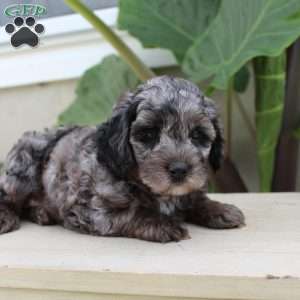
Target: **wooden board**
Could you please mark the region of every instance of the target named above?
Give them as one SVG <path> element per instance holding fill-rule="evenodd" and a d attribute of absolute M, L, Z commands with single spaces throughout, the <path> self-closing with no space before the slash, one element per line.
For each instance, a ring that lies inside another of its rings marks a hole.
<path fill-rule="evenodd" d="M 165 245 L 124 238 L 103 238 L 77 234 L 56 226 L 42 227 L 25 222 L 19 231 L 0 236 L 0 299 L 20 299 L 20 294 L 25 299 L 78 299 L 98 299 L 159 299 L 165 297 L 176 299 L 196 298 L 201 299 L 280 300 L 300 300 L 300 194 L 294 193 L 288 194 L 214 194 L 213 198 L 221 201 L 238 205 L 246 215 L 247 226 L 241 229 L 227 230 L 211 230 L 193 226 L 188 226 L 192 239 Z"/>

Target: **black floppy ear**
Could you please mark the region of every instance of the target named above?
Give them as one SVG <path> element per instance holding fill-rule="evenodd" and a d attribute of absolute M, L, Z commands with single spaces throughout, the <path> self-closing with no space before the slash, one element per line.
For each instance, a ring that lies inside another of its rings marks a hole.
<path fill-rule="evenodd" d="M 220 124 L 220 120 L 218 118 L 214 118 L 212 121 L 215 130 L 216 136 L 212 144 L 212 145 L 209 156 L 209 162 L 212 168 L 215 172 L 221 167 L 221 163 L 222 163 L 224 155 L 224 141 L 222 129 Z"/>
<path fill-rule="evenodd" d="M 130 170 L 136 167 L 136 163 L 133 151 L 129 140 L 130 136 L 131 123 L 136 119 L 136 112 L 139 101 L 124 100 L 123 104 L 115 108 L 112 118 L 98 127 L 96 137 L 97 149 L 97 155 L 98 161 L 106 166 L 117 178 L 126 179 Z"/>
<path fill-rule="evenodd" d="M 224 152 L 224 143 L 223 132 L 220 119 L 218 115 L 218 111 L 216 107 L 215 102 L 211 99 L 205 96 L 201 99 L 203 100 L 202 104 L 204 107 L 206 112 L 212 123 L 214 127 L 215 133 L 215 138 L 212 144 L 212 145 L 209 156 L 209 162 L 210 164 L 212 169 L 216 172 L 221 166 L 222 160 L 223 162 Z"/>

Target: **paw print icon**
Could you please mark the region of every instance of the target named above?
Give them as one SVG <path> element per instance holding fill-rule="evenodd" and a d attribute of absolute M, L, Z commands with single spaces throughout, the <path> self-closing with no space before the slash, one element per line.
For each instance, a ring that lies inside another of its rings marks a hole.
<path fill-rule="evenodd" d="M 38 45 L 39 41 L 39 35 L 43 33 L 45 29 L 43 25 L 38 23 L 39 24 L 36 24 L 35 19 L 31 16 L 25 19 L 21 17 L 17 17 L 15 18 L 13 23 L 8 23 L 5 27 L 5 31 L 9 34 L 11 34 L 11 45 L 14 47 L 18 47 L 24 44 L 26 44 L 29 46 L 34 47 Z"/>

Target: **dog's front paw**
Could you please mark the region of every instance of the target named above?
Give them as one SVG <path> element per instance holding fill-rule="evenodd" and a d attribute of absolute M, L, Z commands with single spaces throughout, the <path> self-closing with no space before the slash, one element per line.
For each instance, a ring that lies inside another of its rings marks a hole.
<path fill-rule="evenodd" d="M 164 219 L 157 219 L 153 218 L 150 223 L 148 222 L 144 224 L 144 227 L 140 227 L 135 231 L 134 236 L 141 239 L 154 242 L 164 243 L 173 242 L 177 242 L 181 240 L 188 239 L 190 238 L 187 229 L 181 226 L 180 223 L 168 218 Z"/>
<path fill-rule="evenodd" d="M 160 228 L 158 229 L 157 242 L 165 243 L 174 241 L 177 242 L 181 240 L 190 239 L 190 237 L 187 229 L 183 227 L 179 224 L 173 222 L 172 222 L 165 223 L 161 224 Z"/>
<path fill-rule="evenodd" d="M 206 216 L 204 225 L 210 228 L 219 229 L 225 229 L 232 228 L 241 227 L 245 225 L 245 219 L 244 215 L 240 209 L 233 205 L 220 203 L 216 202 L 214 208 L 209 210 L 208 212 L 209 212 Z"/>

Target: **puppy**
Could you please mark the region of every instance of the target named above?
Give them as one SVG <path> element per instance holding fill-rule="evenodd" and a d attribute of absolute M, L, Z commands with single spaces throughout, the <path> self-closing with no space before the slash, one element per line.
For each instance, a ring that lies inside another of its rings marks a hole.
<path fill-rule="evenodd" d="M 197 86 L 187 80 L 164 76 L 154 78 L 139 86 L 134 93 L 127 93 L 114 110 L 112 117 L 105 123 L 96 127 L 72 127 L 49 130 L 43 133 L 31 132 L 25 133 L 9 153 L 5 165 L 5 170 L 0 180 L 0 234 L 18 229 L 21 216 L 41 225 L 60 224 L 66 228 L 83 233 L 101 236 L 121 236 L 165 243 L 189 238 L 188 231 L 182 225 L 182 221 L 212 228 L 220 229 L 238 227 L 244 224 L 244 217 L 241 211 L 234 206 L 210 200 L 204 195 L 207 187 L 209 165 L 214 171 L 220 167 L 223 151 L 223 138 L 217 113 L 213 102 L 204 96 Z"/>

